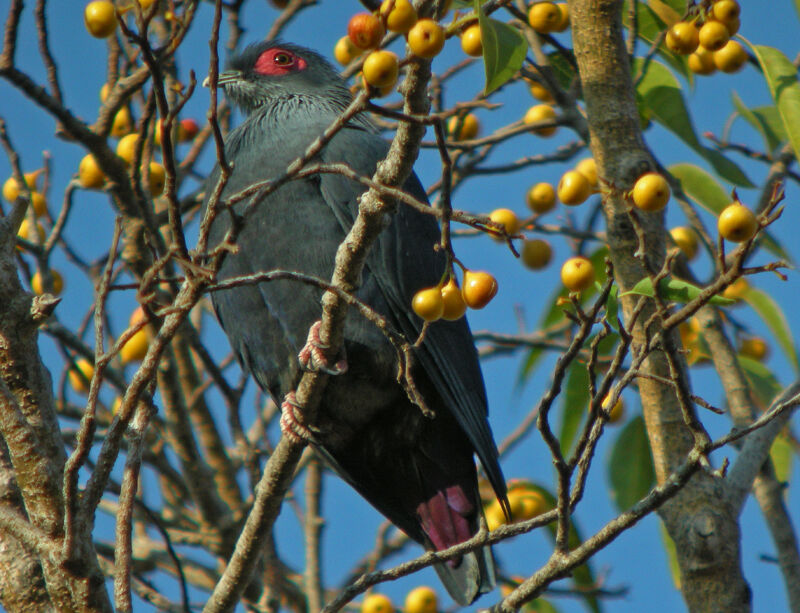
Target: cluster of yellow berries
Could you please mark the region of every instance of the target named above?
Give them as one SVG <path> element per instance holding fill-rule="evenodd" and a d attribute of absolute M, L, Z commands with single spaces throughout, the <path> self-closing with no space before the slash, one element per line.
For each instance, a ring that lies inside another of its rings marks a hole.
<path fill-rule="evenodd" d="M 535 31 L 541 34 L 549 34 L 555 32 L 563 32 L 570 26 L 569 11 L 567 4 L 563 2 L 559 3 L 549 2 L 536 2 L 528 8 L 528 23 Z"/>
<path fill-rule="evenodd" d="M 718 70 L 728 73 L 738 72 L 747 61 L 748 55 L 743 46 L 732 38 L 739 30 L 741 8 L 737 0 L 717 0 L 708 7 L 706 12 L 695 16 L 693 20 L 676 22 L 667 31 L 665 41 L 667 48 L 680 55 L 688 55 L 688 66 L 695 74 L 708 75 Z"/>
<path fill-rule="evenodd" d="M 437 613 L 438 609 L 438 598 L 436 592 L 431 588 L 427 586 L 419 586 L 408 593 L 405 600 L 404 613 Z M 393 604 L 389 597 L 380 593 L 372 593 L 365 598 L 361 606 L 361 613 L 394 613 L 395 609 Z"/>
<path fill-rule="evenodd" d="M 148 326 L 144 326 L 132 335 L 120 350 L 120 358 L 123 364 L 127 364 L 143 360 L 149 347 L 151 333 Z M 78 358 L 68 372 L 68 380 L 73 389 L 80 394 L 88 393 L 88 385 L 94 375 L 94 365 L 88 360 L 84 358 Z M 137 307 L 132 314 L 129 321 L 129 326 L 135 326 L 144 321 L 145 315 L 142 307 Z M 115 413 L 120 401 L 119 397 L 115 404 Z"/>
<path fill-rule="evenodd" d="M 482 309 L 497 295 L 498 287 L 497 281 L 490 273 L 483 271 L 465 270 L 463 277 L 463 288 L 459 288 L 453 276 L 446 283 L 420 290 L 415 295 L 412 300 L 412 308 L 417 315 L 427 322 L 432 322 L 442 319 L 449 321 L 455 321 L 464 316 L 467 308 Z"/>
<path fill-rule="evenodd" d="M 20 238 L 34 243 L 41 244 L 45 242 L 45 229 L 37 219 L 47 214 L 47 201 L 43 193 L 39 191 L 38 180 L 44 169 L 39 169 L 23 175 L 24 182 L 30 191 L 32 211 L 35 221 L 32 225 L 28 217 L 23 219 L 17 233 Z M 31 290 L 38 295 L 48 292 L 54 295 L 62 294 L 64 287 L 64 280 L 60 272 L 54 269 L 49 269 L 49 279 L 38 270 L 30 280 Z M 2 196 L 8 202 L 14 204 L 21 193 L 20 185 L 13 176 L 5 181 L 2 188 Z"/>
<path fill-rule="evenodd" d="M 352 16 L 348 23 L 347 34 L 338 40 L 334 48 L 334 57 L 341 65 L 348 65 L 364 53 L 369 52 L 363 63 L 362 70 L 363 83 L 375 89 L 374 93 L 381 96 L 388 95 L 395 86 L 399 73 L 399 60 L 396 53 L 379 48 L 387 31 L 404 35 L 411 53 L 421 58 L 432 59 L 442 51 L 446 40 L 451 34 L 435 19 L 419 18 L 416 10 L 410 0 L 384 0 L 375 13 L 363 12 Z M 459 26 L 458 33 L 463 51 L 469 56 L 482 56 L 483 48 L 480 26 L 475 20 L 464 26 Z M 444 13 L 449 11 L 449 3 L 446 3 Z M 468 136 L 460 136 L 462 141 Z"/>

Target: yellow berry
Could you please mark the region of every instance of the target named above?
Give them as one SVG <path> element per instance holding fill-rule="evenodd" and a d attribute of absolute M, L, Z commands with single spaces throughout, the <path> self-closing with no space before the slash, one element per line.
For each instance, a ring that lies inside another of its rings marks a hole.
<path fill-rule="evenodd" d="M 110 92 L 112 85 L 107 82 L 101 86 L 99 93 L 99 97 L 101 102 L 105 102 Z"/>
<path fill-rule="evenodd" d="M 348 24 L 348 35 L 352 43 L 358 48 L 363 50 L 375 48 L 379 45 L 385 33 L 383 25 L 378 17 L 371 13 L 362 12 L 355 15 L 351 18 Z"/>
<path fill-rule="evenodd" d="M 50 273 L 52 281 L 52 286 L 51 293 L 56 296 L 61 294 L 64 287 L 64 283 L 62 275 L 57 270 L 51 269 Z M 31 279 L 31 288 L 34 293 L 41 296 L 47 290 L 43 282 L 43 279 L 41 274 L 38 270 Z"/>
<path fill-rule="evenodd" d="M 491 531 L 495 530 L 506 523 L 506 519 L 502 508 L 498 500 L 494 499 L 484 510 L 484 513 L 488 530 Z"/>
<path fill-rule="evenodd" d="M 722 48 L 728 41 L 730 37 L 730 33 L 726 25 L 718 21 L 708 21 L 699 29 L 699 44 L 706 49 L 710 51 L 716 51 Z"/>
<path fill-rule="evenodd" d="M 552 106 L 545 104 L 539 104 L 529 108 L 523 119 L 523 123 L 528 125 L 555 119 L 556 113 Z M 557 126 L 549 126 L 547 127 L 539 127 L 533 128 L 534 132 L 541 136 L 547 137 L 552 135 L 557 131 Z"/>
<path fill-rule="evenodd" d="M 447 124 L 448 132 L 454 140 L 460 141 L 473 139 L 477 136 L 480 130 L 480 123 L 476 115 L 469 113 L 462 118 L 458 116 L 451 117 Z"/>
<path fill-rule="evenodd" d="M 102 188 L 105 182 L 105 176 L 99 167 L 93 155 L 88 153 L 80 162 L 78 172 L 80 185 L 86 189 L 98 189 Z"/>
<path fill-rule="evenodd" d="M 498 285 L 496 280 L 489 272 L 467 270 L 464 274 L 464 279 L 462 291 L 462 295 L 467 306 L 473 309 L 482 309 L 489 303 L 496 294 L 498 290 Z"/>
<path fill-rule="evenodd" d="M 631 196 L 635 205 L 642 210 L 650 212 L 654 212 L 659 211 L 665 207 L 670 197 L 670 188 L 665 178 L 657 172 L 649 172 L 639 177 L 635 184 L 632 191 Z"/>
<path fill-rule="evenodd" d="M 45 196 L 39 192 L 33 191 L 31 194 L 31 204 L 34 210 L 34 214 L 38 217 L 45 215 L 47 211 L 47 202 Z"/>
<path fill-rule="evenodd" d="M 560 15 L 559 23 L 554 29 L 555 32 L 563 32 L 569 27 L 570 23 L 570 18 L 569 9 L 567 4 L 562 2 L 555 5 L 559 9 Z"/>
<path fill-rule="evenodd" d="M 133 121 L 129 110 L 126 106 L 122 106 L 117 112 L 113 120 L 111 130 L 111 136 L 115 138 L 119 138 L 132 132 L 133 130 Z"/>
<path fill-rule="evenodd" d="M 149 345 L 149 338 L 146 329 L 142 328 L 135 333 L 128 340 L 120 349 L 120 358 L 124 364 L 143 360 L 147 352 Z"/>
<path fill-rule="evenodd" d="M 729 299 L 739 301 L 747 294 L 750 289 L 750 285 L 745 277 L 739 277 L 722 292 L 722 296 Z"/>
<path fill-rule="evenodd" d="M 513 522 L 526 521 L 543 513 L 548 510 L 548 505 L 544 497 L 536 490 L 529 486 L 520 486 L 510 488 L 508 495 L 508 499 Z"/>
<path fill-rule="evenodd" d="M 716 66 L 713 57 L 713 52 L 709 51 L 703 47 L 698 47 L 694 53 L 690 54 L 687 61 L 689 69 L 696 74 L 703 75 L 713 74 L 716 70 Z"/>
<path fill-rule="evenodd" d="M 393 52 L 386 50 L 378 50 L 370 53 L 364 61 L 363 69 L 364 79 L 372 86 L 378 88 L 392 87 L 396 83 L 399 72 L 398 58 Z"/>
<path fill-rule="evenodd" d="M 394 613 L 394 608 L 390 599 L 385 595 L 377 593 L 373 593 L 365 598 L 361 607 L 361 613 Z"/>
<path fill-rule="evenodd" d="M 408 44 L 413 54 L 426 59 L 430 59 L 438 55 L 444 46 L 445 38 L 445 34 L 444 30 L 435 20 L 425 18 L 418 21 L 411 29 L 408 33 Z"/>
<path fill-rule="evenodd" d="M 670 230 L 670 234 L 674 242 L 684 254 L 688 260 L 694 259 L 697 254 L 699 244 L 696 232 L 690 227 L 675 227 Z"/>
<path fill-rule="evenodd" d="M 562 282 L 567 289 L 572 292 L 578 292 L 586 289 L 593 285 L 595 280 L 595 274 L 593 264 L 588 258 L 581 256 L 577 256 L 569 259 L 562 265 L 561 274 L 561 278 Z"/>
<path fill-rule="evenodd" d="M 739 354 L 757 361 L 765 361 L 769 354 L 769 345 L 763 338 L 755 336 L 742 340 L 739 347 Z"/>
<path fill-rule="evenodd" d="M 148 188 L 152 196 L 156 197 L 162 194 L 165 186 L 166 176 L 164 167 L 159 162 L 150 162 L 149 167 L 149 177 Z"/>
<path fill-rule="evenodd" d="M 438 601 L 436 592 L 431 588 L 427 586 L 421 586 L 410 591 L 406 597 L 404 613 L 437 613 L 438 609 Z"/>
<path fill-rule="evenodd" d="M 400 33 L 407 33 L 414 25 L 418 19 L 416 10 L 409 0 L 395 0 L 393 7 L 390 11 L 391 0 L 384 0 L 381 5 L 379 13 L 386 20 L 386 26 L 389 31 Z"/>
<path fill-rule="evenodd" d="M 191 141 L 196 137 L 200 130 L 200 128 L 196 120 L 192 118 L 183 118 L 178 124 L 177 136 L 179 142 L 183 143 Z"/>
<path fill-rule="evenodd" d="M 75 391 L 79 393 L 87 393 L 89 388 L 89 383 L 94 375 L 94 367 L 91 362 L 83 358 L 81 358 L 75 361 L 74 367 L 71 367 L 68 373 L 68 380 Z"/>
<path fill-rule="evenodd" d="M 515 213 L 509 209 L 505 208 L 500 208 L 490 212 L 489 219 L 503 227 L 507 236 L 515 235 L 519 231 L 521 223 Z M 489 230 L 489 234 L 496 240 L 500 241 L 504 241 L 505 237 L 498 232 Z"/>
<path fill-rule="evenodd" d="M 602 401 L 602 407 L 608 414 L 608 422 L 613 424 L 622 420 L 625 410 L 624 402 L 622 396 L 620 395 L 613 407 L 609 408 L 611 396 L 610 394 Z"/>
<path fill-rule="evenodd" d="M 536 31 L 543 34 L 555 32 L 562 22 L 562 14 L 560 9 L 552 2 L 536 2 L 530 8 L 528 14 L 528 21 L 530 26 Z"/>
<path fill-rule="evenodd" d="M 112 2 L 105 0 L 97 0 L 86 5 L 84 12 L 84 19 L 85 25 L 90 34 L 97 38 L 105 38 L 111 36 L 116 29 L 117 23 L 114 6 Z"/>
<path fill-rule="evenodd" d="M 476 57 L 482 55 L 483 51 L 482 38 L 480 27 L 477 23 L 466 28 L 460 36 L 460 41 L 462 49 L 467 55 Z"/>
<path fill-rule="evenodd" d="M 539 239 L 525 240 L 520 253 L 523 264 L 528 268 L 534 270 L 539 270 L 545 268 L 549 264 L 552 259 L 552 249 L 550 245 L 547 241 Z"/>
<path fill-rule="evenodd" d="M 436 321 L 442 317 L 444 310 L 444 303 L 442 297 L 441 291 L 437 286 L 420 290 L 414 296 L 412 300 L 412 308 L 416 314 L 424 320 L 430 322 Z"/>
<path fill-rule="evenodd" d="M 556 192 L 551 184 L 544 182 L 540 182 L 530 188 L 526 195 L 526 201 L 529 208 L 535 213 L 545 213 L 553 209 L 556 203 Z"/>
<path fill-rule="evenodd" d="M 30 242 L 37 244 L 42 244 L 45 240 L 45 232 L 42 224 L 37 221 L 35 225 L 35 233 L 27 218 L 24 218 L 21 223 L 18 231 L 17 236 Z"/>
<path fill-rule="evenodd" d="M 543 84 L 533 81 L 529 81 L 529 91 L 534 98 L 542 102 L 549 104 L 553 104 L 555 101 L 550 91 Z"/>
<path fill-rule="evenodd" d="M 133 163 L 136 146 L 139 136 L 135 133 L 132 134 L 128 134 L 122 137 L 119 141 L 116 150 L 116 154 L 125 161 L 127 166 Z"/>
<path fill-rule="evenodd" d="M 748 54 L 742 45 L 738 42 L 734 40 L 730 40 L 720 49 L 713 52 L 712 56 L 714 65 L 721 71 L 727 73 L 735 73 L 742 69 L 748 60 Z"/>
<path fill-rule="evenodd" d="M 364 62 L 364 79 L 371 85 L 375 87 L 381 88 L 393 86 L 397 81 L 399 69 L 397 56 L 392 52 L 384 50 L 371 52 Z"/>
<path fill-rule="evenodd" d="M 442 287 L 440 291 L 443 303 L 443 308 L 442 319 L 449 321 L 454 321 L 460 319 L 465 313 L 467 307 L 462 295 L 461 290 L 456 283 L 455 279 L 451 277 L 447 283 Z"/>
<path fill-rule="evenodd" d="M 583 173 L 573 169 L 564 173 L 558 184 L 557 191 L 558 197 L 565 205 L 574 206 L 581 204 L 588 198 L 592 191 L 590 182 Z"/>
<path fill-rule="evenodd" d="M 349 64 L 361 54 L 362 50 L 355 46 L 349 36 L 344 36 L 339 39 L 334 48 L 334 56 L 337 62 L 345 66 Z"/>
<path fill-rule="evenodd" d="M 725 239 L 734 242 L 744 242 L 752 238 L 758 228 L 758 223 L 754 214 L 750 209 L 740 203 L 737 202 L 730 205 L 723 210 L 718 219 L 718 230 L 720 235 Z"/>
<path fill-rule="evenodd" d="M 693 53 L 697 48 L 699 44 L 699 31 L 693 22 L 677 22 L 671 26 L 667 32 L 665 39 L 666 46 L 675 53 L 683 55 L 687 55 Z"/>
<path fill-rule="evenodd" d="M 599 184 L 596 164 L 594 158 L 585 158 L 576 165 L 575 170 L 584 175 L 589 182 L 592 191 L 597 191 Z"/>
<path fill-rule="evenodd" d="M 716 20 L 725 23 L 726 25 L 739 19 L 741 9 L 739 3 L 735 0 L 718 0 L 711 6 L 711 16 Z"/>
<path fill-rule="evenodd" d="M 4 182 L 2 189 L 2 194 L 4 199 L 13 204 L 20 195 L 20 187 L 15 178 L 11 176 Z M 41 169 L 27 173 L 23 173 L 23 177 L 25 184 L 32 191 L 36 191 L 38 177 L 42 171 Z"/>

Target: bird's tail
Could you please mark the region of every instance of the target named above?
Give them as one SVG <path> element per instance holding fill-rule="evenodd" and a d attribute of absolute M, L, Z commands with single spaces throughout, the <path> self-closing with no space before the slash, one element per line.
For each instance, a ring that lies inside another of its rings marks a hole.
<path fill-rule="evenodd" d="M 455 568 L 447 563 L 435 564 L 434 568 L 443 584 L 452 598 L 462 606 L 467 606 L 476 600 L 480 595 L 492 591 L 496 584 L 496 577 L 493 556 L 489 545 L 464 555 Z"/>

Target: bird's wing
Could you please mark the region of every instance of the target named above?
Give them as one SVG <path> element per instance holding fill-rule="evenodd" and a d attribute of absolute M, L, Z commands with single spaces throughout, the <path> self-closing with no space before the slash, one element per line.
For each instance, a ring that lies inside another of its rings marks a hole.
<path fill-rule="evenodd" d="M 496 493 L 504 500 L 506 490 L 487 416 L 487 402 L 476 350 L 466 320 L 462 318 L 454 322 L 439 321 L 428 327 L 426 338 L 416 356 L 473 446 Z M 440 280 L 445 268 L 444 256 L 433 249 L 441 234 L 434 218 L 401 203 L 388 229 L 382 232 L 367 261 L 367 266 L 388 303 L 392 318 L 404 336 L 413 341 L 421 332 L 422 322 L 410 308 L 413 296 L 419 289 L 436 285 Z M 323 161 L 331 163 L 345 162 L 358 173 L 369 176 L 374 173 L 376 160 L 382 160 L 388 150 L 388 144 L 378 136 L 352 129 L 346 129 L 339 132 L 322 153 Z M 325 174 L 319 179 L 322 195 L 344 227 L 349 230 L 357 213 L 357 200 L 364 187 L 340 175 Z M 416 175 L 412 175 L 404 186 L 405 190 L 420 201 L 427 202 L 427 197 Z"/>

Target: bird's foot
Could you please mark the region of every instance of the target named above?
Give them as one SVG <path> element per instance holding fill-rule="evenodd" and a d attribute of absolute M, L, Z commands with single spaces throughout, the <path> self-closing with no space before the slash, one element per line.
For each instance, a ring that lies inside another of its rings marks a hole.
<path fill-rule="evenodd" d="M 298 358 L 301 368 L 306 371 L 317 372 L 323 372 L 330 375 L 340 375 L 345 373 L 348 368 L 348 364 L 344 356 L 331 366 L 324 354 L 324 350 L 329 347 L 322 343 L 320 338 L 319 331 L 322 323 L 319 319 L 311 326 L 306 343 L 299 353 Z"/>
<path fill-rule="evenodd" d="M 303 424 L 299 418 L 302 407 L 297 403 L 294 391 L 290 391 L 285 397 L 281 405 L 280 429 L 283 434 L 297 444 L 314 441 L 314 437 L 310 429 Z"/>

